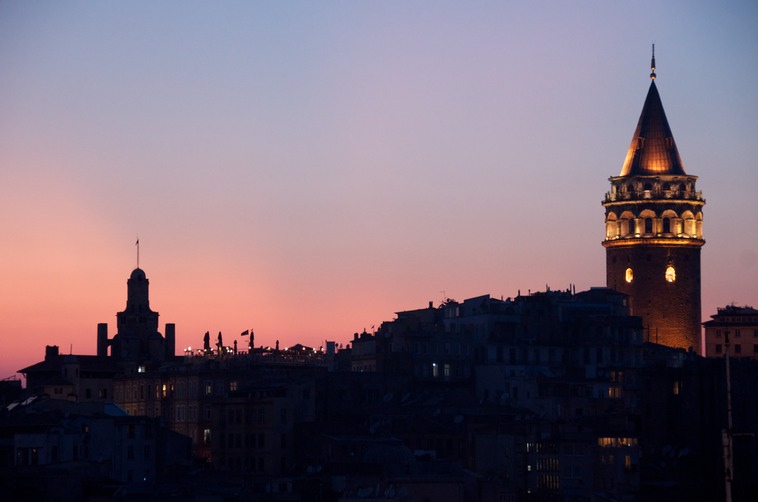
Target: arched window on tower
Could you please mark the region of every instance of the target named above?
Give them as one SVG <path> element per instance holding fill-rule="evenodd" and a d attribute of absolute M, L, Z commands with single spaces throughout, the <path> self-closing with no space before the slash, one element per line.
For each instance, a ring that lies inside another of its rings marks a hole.
<path fill-rule="evenodd" d="M 629 235 L 633 236 L 635 233 L 635 222 L 634 218 L 630 218 L 628 221 L 628 235 Z"/>
<path fill-rule="evenodd" d="M 672 283 L 676 281 L 676 272 L 673 266 L 669 264 L 666 269 L 665 274 L 665 278 L 667 282 Z"/>
<path fill-rule="evenodd" d="M 662 219 L 662 232 L 667 234 L 672 232 L 671 231 L 671 223 L 670 218 L 666 217 Z"/>
<path fill-rule="evenodd" d="M 645 234 L 649 234 L 653 232 L 653 219 L 651 218 L 645 218 L 644 222 L 645 230 Z"/>

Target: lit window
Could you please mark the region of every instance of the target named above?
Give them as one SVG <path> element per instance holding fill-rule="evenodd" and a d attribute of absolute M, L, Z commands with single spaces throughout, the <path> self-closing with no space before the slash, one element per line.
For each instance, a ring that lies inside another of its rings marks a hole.
<path fill-rule="evenodd" d="M 676 278 L 676 274 L 675 270 L 673 266 L 669 265 L 666 269 L 665 276 L 666 281 L 670 283 L 671 283 L 675 282 Z"/>
<path fill-rule="evenodd" d="M 633 272 L 632 268 L 627 268 L 625 272 L 625 279 L 627 283 L 631 283 L 633 280 Z"/>

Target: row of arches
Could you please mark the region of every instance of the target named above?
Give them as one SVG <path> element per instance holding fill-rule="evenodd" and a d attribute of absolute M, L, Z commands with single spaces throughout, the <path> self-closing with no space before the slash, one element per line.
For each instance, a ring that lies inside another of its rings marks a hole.
<path fill-rule="evenodd" d="M 630 211 L 624 211 L 619 217 L 613 212 L 609 212 L 606 217 L 606 240 L 637 237 L 680 237 L 702 239 L 702 212 L 694 213 L 688 210 L 679 215 L 674 210 L 666 210 L 658 216 L 653 210 L 645 209 L 638 216 Z"/>

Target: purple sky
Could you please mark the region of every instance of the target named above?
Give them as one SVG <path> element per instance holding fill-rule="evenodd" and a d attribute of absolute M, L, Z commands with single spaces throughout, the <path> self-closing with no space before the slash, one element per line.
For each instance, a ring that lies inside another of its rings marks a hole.
<path fill-rule="evenodd" d="M 0 379 L 42 358 L 45 344 L 58 344 L 63 352 L 95 353 L 96 323 L 107 322 L 115 335 L 115 313 L 126 306 L 126 280 L 136 264 L 135 239 L 141 239 L 141 265 L 151 282 L 151 304 L 165 322 L 177 323 L 177 348 L 201 344 L 204 331 L 223 331 L 228 341 L 253 326 L 257 344 L 348 342 L 353 333 L 394 318 L 394 312 L 488 293 L 496 297 L 575 284 L 578 290 L 605 284 L 602 198 L 609 187 L 608 176 L 618 176 L 647 91 L 651 42 L 656 42 L 657 84 L 687 173 L 697 175 L 704 195 L 703 319 L 730 302 L 758 306 L 758 236 L 751 219 L 758 209 L 758 2 L 667 2 L 369 2 L 40 2 L 2 1 L 0 5 L 0 220 L 4 237 L 0 252 Z"/>

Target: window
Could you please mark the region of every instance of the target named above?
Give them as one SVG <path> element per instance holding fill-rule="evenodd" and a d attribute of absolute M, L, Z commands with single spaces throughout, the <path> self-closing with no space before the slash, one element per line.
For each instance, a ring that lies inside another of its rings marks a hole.
<path fill-rule="evenodd" d="M 722 352 L 722 345 L 720 344 L 716 344 L 715 347 L 715 353 L 717 354 L 721 354 Z"/>
<path fill-rule="evenodd" d="M 625 281 L 628 283 L 632 283 L 633 279 L 633 272 L 632 268 L 627 268 L 625 272 Z"/>
<path fill-rule="evenodd" d="M 741 354 L 741 345 L 739 344 L 735 344 L 734 349 L 735 354 Z"/>
<path fill-rule="evenodd" d="M 672 283 L 676 281 L 676 274 L 675 270 L 673 266 L 669 265 L 666 269 L 665 276 L 666 281 L 670 283 Z"/>
<path fill-rule="evenodd" d="M 663 218 L 662 223 L 662 232 L 665 233 L 670 233 L 671 231 L 670 218 Z"/>
<path fill-rule="evenodd" d="M 644 222 L 645 228 L 645 233 L 648 234 L 652 233 L 653 229 L 653 222 L 652 218 L 645 218 Z"/>
<path fill-rule="evenodd" d="M 634 219 L 629 219 L 628 222 L 628 234 L 632 235 L 635 234 L 635 226 Z"/>

